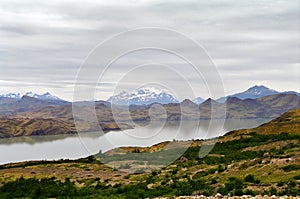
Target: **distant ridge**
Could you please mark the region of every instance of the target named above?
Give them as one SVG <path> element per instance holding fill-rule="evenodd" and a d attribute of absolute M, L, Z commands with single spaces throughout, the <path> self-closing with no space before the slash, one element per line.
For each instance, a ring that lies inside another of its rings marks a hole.
<path fill-rule="evenodd" d="M 47 100 L 46 98 L 42 99 L 37 98 L 28 96 L 29 95 L 24 95 L 20 98 L 22 99 L 17 99 L 4 97 L 0 97 L 0 115 L 14 115 L 25 112 L 30 111 L 36 110 L 47 106 L 63 106 L 72 103 L 63 100 L 59 100 L 48 98 Z"/>
<path fill-rule="evenodd" d="M 4 98 L 17 99 L 21 99 L 21 94 L 19 93 L 9 93 L 7 94 L 2 94 L 1 93 L 0 98 Z"/>
<path fill-rule="evenodd" d="M 155 103 L 165 104 L 174 103 L 179 103 L 179 100 L 177 99 L 171 94 L 161 89 L 153 87 L 147 87 L 141 88 L 135 91 L 130 93 L 123 91 L 115 95 L 108 98 L 105 102 L 112 103 L 118 105 L 149 105 Z M 245 91 L 234 94 L 228 95 L 214 100 L 220 103 L 224 103 L 229 97 L 235 97 L 239 99 L 256 99 L 267 96 L 277 94 L 294 94 L 300 97 L 300 93 L 293 91 L 287 91 L 279 92 L 273 89 L 271 89 L 263 85 L 256 85 L 249 88 Z M 16 100 L 20 100 L 24 96 L 26 96 L 42 100 L 51 101 L 61 101 L 68 102 L 64 100 L 47 92 L 40 94 L 35 93 L 31 92 L 27 92 L 27 93 L 23 95 L 19 93 L 14 93 L 0 94 L 0 104 L 11 102 Z M 200 105 L 207 100 L 199 96 L 194 99 L 189 99 L 193 102 L 198 105 Z"/>
<path fill-rule="evenodd" d="M 255 99 L 266 96 L 275 94 L 279 94 L 279 92 L 272 89 L 266 87 L 262 85 L 256 85 L 252 87 L 243 92 L 238 93 L 231 95 L 230 95 L 217 99 L 218 102 L 225 102 L 228 97 L 235 97 L 241 99 Z"/>
<path fill-rule="evenodd" d="M 66 101 L 62 99 L 49 93 L 50 92 L 47 92 L 43 94 L 39 94 L 31 92 L 27 92 L 26 94 L 22 95 L 19 93 L 14 93 L 2 94 L 0 95 L 0 99 L 2 98 L 6 98 L 18 100 L 23 99 L 21 98 L 25 96 L 29 97 L 34 98 L 41 100 L 45 100 L 60 101 Z"/>
<path fill-rule="evenodd" d="M 200 104 L 204 102 L 205 100 L 205 99 L 201 97 L 198 97 L 194 99 L 193 102 L 199 105 Z"/>

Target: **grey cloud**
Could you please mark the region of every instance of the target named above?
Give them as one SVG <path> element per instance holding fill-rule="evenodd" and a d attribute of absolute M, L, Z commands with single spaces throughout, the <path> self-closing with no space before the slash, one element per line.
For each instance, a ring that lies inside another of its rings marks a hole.
<path fill-rule="evenodd" d="M 0 80 L 7 80 L 19 82 L 29 82 L 33 91 L 44 89 L 54 90 L 59 95 L 71 99 L 73 82 L 80 66 L 93 48 L 105 39 L 120 32 L 143 26 L 154 26 L 170 28 L 184 33 L 203 45 L 216 64 L 224 80 L 226 91 L 230 93 L 239 91 L 253 84 L 265 83 L 277 90 L 289 90 L 295 86 L 300 71 L 295 69 L 295 65 L 299 62 L 299 47 L 300 43 L 299 34 L 299 1 L 270 0 L 260 1 L 241 1 L 225 0 L 200 1 L 194 0 L 171 2 L 162 0 L 150 1 L 88 1 L 40 1 L 32 0 L 28 1 L 2 0 L 0 4 L 0 55 Z M 108 78 L 105 82 L 110 82 L 124 72 L 128 65 L 144 62 L 149 54 L 132 57 L 119 64 L 110 72 L 112 79 Z M 192 54 L 196 50 L 170 40 L 170 46 L 177 46 L 181 50 Z M 171 60 L 168 63 L 165 56 L 155 57 L 162 62 L 185 67 L 184 63 Z M 5 93 L 17 89 L 0 81 L 0 86 Z M 112 85 L 102 85 L 106 98 Z M 175 80 L 169 77 L 172 84 L 177 85 Z M 124 41 L 120 46 L 135 41 Z M 87 79 L 83 84 L 90 85 Z M 21 87 L 21 83 L 14 86 Z M 288 73 L 293 70 L 293 74 Z"/>

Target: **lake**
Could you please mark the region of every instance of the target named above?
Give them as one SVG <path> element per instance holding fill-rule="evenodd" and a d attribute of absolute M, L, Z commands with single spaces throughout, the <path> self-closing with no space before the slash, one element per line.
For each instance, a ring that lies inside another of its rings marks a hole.
<path fill-rule="evenodd" d="M 104 152 L 117 147 L 124 146 L 150 146 L 163 141 L 182 140 L 203 139 L 217 137 L 229 131 L 239 129 L 250 128 L 255 127 L 271 120 L 272 119 L 249 119 L 245 120 L 231 119 L 227 119 L 223 125 L 222 121 L 218 120 L 184 121 L 180 124 L 165 124 L 157 122 L 151 123 L 145 126 L 139 125 L 137 124 L 135 129 L 131 129 L 122 131 L 112 131 L 105 134 L 104 135 L 98 132 L 82 133 L 74 135 L 39 136 L 24 137 L 20 137 L 5 139 L 0 139 L 0 164 L 1 164 L 31 160 L 48 160 L 69 159 L 75 159 L 88 156 L 99 152 L 100 150 Z"/>

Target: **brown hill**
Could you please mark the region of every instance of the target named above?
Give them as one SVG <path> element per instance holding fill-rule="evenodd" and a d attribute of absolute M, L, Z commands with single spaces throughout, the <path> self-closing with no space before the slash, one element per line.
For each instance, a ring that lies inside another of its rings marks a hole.
<path fill-rule="evenodd" d="M 281 114 L 287 111 L 283 111 L 285 110 L 292 110 L 300 107 L 300 97 L 295 94 L 279 94 L 275 95 L 272 95 L 264 97 L 257 99 L 257 102 L 259 102 L 270 106 L 271 110 L 273 110 L 274 114 Z"/>
<path fill-rule="evenodd" d="M 96 123 L 84 121 L 78 121 L 76 128 L 74 122 L 64 121 L 60 119 L 50 118 L 29 118 L 7 117 L 0 117 L 0 138 L 5 138 L 23 136 L 49 135 L 69 134 L 73 134 L 78 131 L 83 132 L 90 132 L 99 130 L 99 125 L 104 132 L 108 131 L 132 128 L 132 126 L 123 123 L 119 124 L 114 122 L 104 123 L 102 122 Z"/>
<path fill-rule="evenodd" d="M 234 136 L 250 134 L 250 133 L 255 132 L 259 134 L 276 134 L 285 133 L 296 134 L 300 134 L 300 108 L 299 108 L 287 112 L 282 115 L 279 117 L 269 122 L 259 126 L 255 128 L 239 130 L 232 131 L 226 134 L 225 136 Z"/>
<path fill-rule="evenodd" d="M 56 119 L 30 118 L 14 118 L 16 117 L 11 118 L 5 117 L 7 118 L 0 118 L 0 138 L 4 138 L 21 136 L 44 135 L 70 134 L 72 134 L 76 133 L 75 126 L 69 123 Z"/>

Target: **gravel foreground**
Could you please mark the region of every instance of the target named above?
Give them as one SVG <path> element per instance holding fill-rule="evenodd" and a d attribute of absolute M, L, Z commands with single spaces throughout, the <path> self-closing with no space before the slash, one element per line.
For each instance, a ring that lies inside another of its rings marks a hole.
<path fill-rule="evenodd" d="M 196 196 L 190 196 L 168 197 L 158 197 L 154 199 L 300 199 L 300 196 L 278 196 L 272 195 L 274 196 L 269 196 L 265 195 L 265 196 L 260 195 L 254 196 L 249 195 L 237 196 L 224 196 L 220 194 L 216 194 L 215 196 L 202 196 L 204 195 Z"/>

